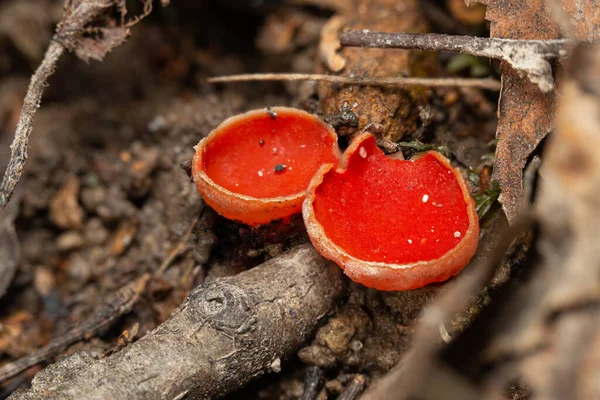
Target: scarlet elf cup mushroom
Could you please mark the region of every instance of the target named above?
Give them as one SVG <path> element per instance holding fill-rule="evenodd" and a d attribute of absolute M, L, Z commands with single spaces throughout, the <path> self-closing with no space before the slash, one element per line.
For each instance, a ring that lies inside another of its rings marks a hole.
<path fill-rule="evenodd" d="M 284 107 L 276 107 L 266 110 L 256 110 L 232 117 L 223 122 L 195 147 L 196 152 L 192 162 L 192 175 L 198 190 L 208 204 L 223 216 L 252 225 L 256 225 L 287 217 L 300 212 L 309 182 L 319 168 L 326 163 L 337 165 L 340 154 L 337 144 L 337 136 L 332 127 L 315 116 L 301 110 Z"/>
<path fill-rule="evenodd" d="M 311 241 L 320 253 L 340 265 L 352 280 L 380 290 L 408 290 L 446 280 L 464 268 L 477 250 L 479 231 L 478 216 L 467 185 L 459 170 L 453 168 L 445 157 L 436 152 L 426 152 L 410 160 L 398 160 L 389 158 L 378 148 L 372 135 L 363 134 L 356 137 L 343 155 L 339 170 L 332 164 L 322 166 L 311 181 L 303 208 L 303 216 Z"/>

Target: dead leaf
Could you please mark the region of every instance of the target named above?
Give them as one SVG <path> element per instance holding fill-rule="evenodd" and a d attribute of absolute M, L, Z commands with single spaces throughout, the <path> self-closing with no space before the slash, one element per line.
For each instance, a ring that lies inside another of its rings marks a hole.
<path fill-rule="evenodd" d="M 537 194 L 536 210 L 540 227 L 537 243 L 538 251 L 542 256 L 541 265 L 533 266 L 531 278 L 512 295 L 510 304 L 500 312 L 505 316 L 496 323 L 498 333 L 486 351 L 488 357 L 486 363 L 496 360 L 515 360 L 510 366 L 539 399 L 598 398 L 598 394 L 584 397 L 582 393 L 598 393 L 598 385 L 589 385 L 593 381 L 598 382 L 598 368 L 588 364 L 592 360 L 598 360 L 598 340 L 600 332 L 600 314 L 597 307 L 600 297 L 600 254 L 597 250 L 600 233 L 596 221 L 600 220 L 600 209 L 598 205 L 598 188 L 600 184 L 600 153 L 596 150 L 600 144 L 600 89 L 597 85 L 600 74 L 600 51 L 583 48 L 587 54 L 578 54 L 580 47 L 572 54 L 573 73 L 562 83 L 556 114 L 556 131 L 548 141 L 544 154 L 544 163 L 540 169 L 541 180 Z M 557 369 L 557 365 L 569 366 Z"/>
<path fill-rule="evenodd" d="M 499 120 L 496 135 L 498 141 L 493 179 L 498 180 L 501 190 L 500 201 L 509 221 L 513 221 L 521 204 L 523 192 L 522 173 L 528 157 L 545 137 L 554 127 L 552 118 L 555 106 L 556 92 L 542 93 L 537 86 L 511 68 L 507 63 L 503 62 L 501 66 L 503 88 L 498 110 Z M 533 40 L 556 39 L 561 37 L 558 25 L 551 16 L 544 0 L 519 1 L 515 0 L 488 0 L 486 18 L 491 21 L 490 37 L 501 38 Z M 562 1 L 566 11 L 575 25 L 575 30 L 581 38 L 594 39 L 600 32 L 600 15 L 591 4 L 569 0 Z"/>
<path fill-rule="evenodd" d="M 50 220 L 57 226 L 63 229 L 81 229 L 84 212 L 78 202 L 80 184 L 78 178 L 73 176 L 66 181 L 55 195 L 50 202 Z"/>
<path fill-rule="evenodd" d="M 338 52 L 341 48 L 339 36 L 340 31 L 343 29 L 347 21 L 346 18 L 339 16 L 332 16 L 322 28 L 319 46 L 319 53 L 323 62 L 329 71 L 339 72 L 346 66 L 346 60 Z"/>
<path fill-rule="evenodd" d="M 264 24 L 260 30 L 256 40 L 256 46 L 262 51 L 267 54 L 282 54 L 293 50 L 296 45 L 294 39 L 297 32 L 305 19 L 303 14 L 294 10 L 283 9 L 269 15 L 266 19 Z"/>
<path fill-rule="evenodd" d="M 469 0 L 446 0 L 447 7 L 453 17 L 461 23 L 468 25 L 478 25 L 483 23 L 485 19 L 486 7 L 481 4 L 470 4 Z"/>
<path fill-rule="evenodd" d="M 89 62 L 90 58 L 97 61 L 102 61 L 107 54 L 120 45 L 124 43 L 130 34 L 130 29 L 125 27 L 112 27 L 108 28 L 100 28 L 94 37 L 82 37 L 79 42 L 75 50 L 76 55 L 85 62 Z"/>
<path fill-rule="evenodd" d="M 111 255 L 115 256 L 123 253 L 129 246 L 134 240 L 137 229 L 138 223 L 134 220 L 124 220 L 119 226 L 116 233 L 111 246 Z"/>

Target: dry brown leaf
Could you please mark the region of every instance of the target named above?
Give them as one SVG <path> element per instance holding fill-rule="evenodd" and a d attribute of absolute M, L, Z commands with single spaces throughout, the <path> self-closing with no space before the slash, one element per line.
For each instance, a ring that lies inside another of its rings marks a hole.
<path fill-rule="evenodd" d="M 592 382 L 598 382 L 598 366 L 590 364 L 600 358 L 598 339 L 600 335 L 600 254 L 597 250 L 600 233 L 597 222 L 600 218 L 598 199 L 600 180 L 600 108 L 600 53 L 598 49 L 577 55 L 581 48 L 575 51 L 572 63 L 574 73 L 561 86 L 555 121 L 556 129 L 545 150 L 545 159 L 540 172 L 541 180 L 536 208 L 540 226 L 537 248 L 542 257 L 542 264 L 534 267 L 532 277 L 512 297 L 511 304 L 502 311 L 505 317 L 497 322 L 498 333 L 487 350 L 488 361 L 511 360 L 511 368 L 519 374 L 538 399 L 598 399 L 600 387 Z"/>
<path fill-rule="evenodd" d="M 446 0 L 446 5 L 452 16 L 458 21 L 463 24 L 470 25 L 478 25 L 483 23 L 485 19 L 486 7 L 482 4 L 470 4 L 469 0 Z"/>
<path fill-rule="evenodd" d="M 424 106 L 429 92 L 424 89 L 410 89 L 394 87 L 380 87 L 332 84 L 325 82 L 318 82 L 318 92 L 322 110 L 325 115 L 334 115 L 349 108 L 358 118 L 358 127 L 347 127 L 337 132 L 342 135 L 349 135 L 361 130 L 370 124 L 379 124 L 384 137 L 396 141 L 406 134 L 414 133 L 420 108 Z M 372 49 L 345 47 L 340 51 L 339 56 L 346 60 L 346 66 L 338 75 L 352 77 L 367 77 L 371 78 L 433 75 L 436 64 L 426 52 L 392 49 Z M 351 30 L 368 29 L 372 31 L 421 33 L 426 32 L 428 28 L 420 11 L 418 1 L 414 0 L 359 0 L 351 13 L 340 14 L 349 22 L 344 28 Z"/>
<path fill-rule="evenodd" d="M 138 225 L 135 220 L 124 220 L 119 226 L 112 242 L 110 253 L 114 256 L 122 254 L 129 246 L 133 241 L 137 232 Z"/>
<path fill-rule="evenodd" d="M 75 50 L 76 55 L 85 62 L 89 62 L 90 58 L 97 61 L 102 61 L 108 53 L 126 41 L 130 34 L 130 29 L 125 27 L 114 27 L 110 28 L 100 28 L 97 35 L 93 38 L 89 37 L 82 37 Z"/>
<path fill-rule="evenodd" d="M 498 109 L 499 119 L 496 136 L 498 141 L 493 179 L 498 180 L 502 192 L 499 199 L 508 218 L 512 223 L 521 203 L 523 191 L 522 172 L 528 157 L 546 135 L 553 130 L 553 116 L 556 92 L 543 93 L 532 83 L 526 77 L 522 77 L 503 61 L 501 65 L 503 87 Z M 499 38 L 522 39 L 530 40 L 541 39 L 555 39 L 561 37 L 558 25 L 551 15 L 544 0 L 521 1 L 517 0 L 489 0 L 486 17 L 491 23 L 490 37 Z M 563 0 L 563 9 L 571 16 L 571 20 L 579 37 L 591 39 L 596 38 L 600 32 L 600 13 L 588 2 L 578 2 L 571 0 Z"/>
<path fill-rule="evenodd" d="M 346 18 L 339 16 L 332 16 L 322 28 L 319 46 L 319 52 L 322 60 L 328 69 L 333 72 L 339 72 L 346 66 L 346 60 L 338 52 L 341 48 L 339 37 L 339 34 L 346 23 Z"/>
<path fill-rule="evenodd" d="M 80 205 L 78 204 L 78 200 L 80 185 L 78 178 L 74 176 L 67 179 L 50 202 L 50 220 L 57 226 L 63 229 L 79 229 L 81 228 L 84 212 Z"/>
<path fill-rule="evenodd" d="M 257 36 L 256 45 L 261 51 L 267 54 L 281 54 L 292 51 L 296 45 L 294 39 L 298 30 L 303 23 L 305 17 L 302 13 L 295 10 L 283 9 L 266 16 L 267 17 Z"/>

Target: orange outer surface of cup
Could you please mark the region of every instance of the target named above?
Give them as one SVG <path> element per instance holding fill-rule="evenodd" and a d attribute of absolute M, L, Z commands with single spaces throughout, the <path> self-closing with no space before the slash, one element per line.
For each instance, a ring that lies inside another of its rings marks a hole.
<path fill-rule="evenodd" d="M 195 148 L 195 153 L 192 160 L 192 177 L 199 192 L 207 204 L 220 214 L 226 218 L 239 221 L 249 225 L 258 225 L 268 223 L 272 221 L 288 217 L 301 212 L 303 202 L 306 196 L 306 191 L 285 196 L 269 198 L 258 198 L 233 192 L 215 183 L 203 170 L 204 160 L 203 162 L 204 150 L 211 140 L 226 131 L 229 126 L 242 119 L 265 113 L 264 109 L 250 111 L 229 118 L 222 123 L 207 136 L 201 140 Z M 332 128 L 316 116 L 301 110 L 285 107 L 273 107 L 272 110 L 277 113 L 286 112 L 300 113 L 304 117 L 313 119 L 317 122 L 324 125 L 337 140 L 337 136 Z M 339 158 L 339 151 L 336 147 L 335 151 Z"/>

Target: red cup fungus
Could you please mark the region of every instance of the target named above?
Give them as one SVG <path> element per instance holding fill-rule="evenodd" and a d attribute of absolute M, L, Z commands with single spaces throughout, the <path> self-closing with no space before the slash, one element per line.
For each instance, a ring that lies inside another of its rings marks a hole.
<path fill-rule="evenodd" d="M 192 176 L 198 190 L 208 204 L 226 218 L 237 220 L 250 225 L 257 225 L 287 217 L 300 212 L 309 182 L 321 165 L 330 163 L 337 165 L 340 155 L 337 145 L 337 137 L 332 127 L 315 116 L 301 110 L 283 107 L 275 107 L 264 110 L 254 110 L 225 120 L 195 147 L 196 152 L 192 162 Z"/>
<path fill-rule="evenodd" d="M 436 152 L 426 152 L 410 160 L 398 160 L 387 157 L 377 146 L 372 135 L 363 133 L 355 138 L 342 157 L 339 168 L 331 164 L 322 166 L 311 181 L 303 208 L 303 216 L 311 241 L 322 255 L 338 263 L 352 280 L 380 290 L 411 290 L 431 283 L 444 281 L 460 272 L 472 258 L 478 245 L 479 227 L 477 213 L 467 185 L 459 170 L 452 167 L 448 159 Z"/>

